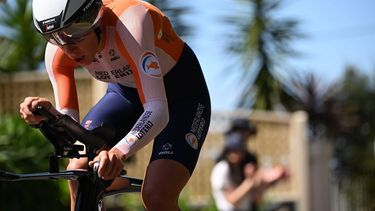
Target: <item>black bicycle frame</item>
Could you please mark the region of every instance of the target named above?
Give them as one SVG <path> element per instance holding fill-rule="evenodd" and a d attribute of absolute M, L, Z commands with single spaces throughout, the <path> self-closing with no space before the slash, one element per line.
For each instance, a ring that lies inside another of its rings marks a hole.
<path fill-rule="evenodd" d="M 74 170 L 64 171 L 60 171 L 59 166 L 59 160 L 62 158 L 78 158 L 87 157 L 89 161 L 93 160 L 96 151 L 105 147 L 105 140 L 113 137 L 111 131 L 103 126 L 92 131 L 88 131 L 70 117 L 66 115 L 58 116 L 53 115 L 47 110 L 42 107 L 38 107 L 35 114 L 41 115 L 47 118 L 39 127 L 44 136 L 51 142 L 55 149 L 54 153 L 49 158 L 49 172 L 26 174 L 16 174 L 4 171 L 0 171 L 0 181 L 44 180 L 63 179 L 78 181 L 78 189 L 75 208 L 75 211 L 92 211 L 100 209 L 102 199 L 107 196 L 129 192 L 140 192 L 143 180 L 125 176 L 124 170 L 119 177 L 129 180 L 129 187 L 113 191 L 108 191 L 104 190 L 113 182 L 101 179 L 91 168 L 86 171 Z M 81 154 L 78 152 L 83 150 L 83 146 L 75 144 L 78 140 L 86 146 L 86 154 Z"/>

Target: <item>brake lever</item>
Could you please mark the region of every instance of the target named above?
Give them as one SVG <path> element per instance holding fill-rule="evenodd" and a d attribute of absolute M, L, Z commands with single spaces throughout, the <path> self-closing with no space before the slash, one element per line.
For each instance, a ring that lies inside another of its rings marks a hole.
<path fill-rule="evenodd" d="M 104 190 L 108 187 L 110 186 L 113 181 L 114 180 L 105 180 L 101 178 L 100 177 L 98 172 L 100 164 L 100 161 L 96 161 L 93 166 L 94 181 L 97 181 L 98 184 L 102 190 Z"/>
<path fill-rule="evenodd" d="M 96 161 L 93 166 L 93 172 L 96 179 L 101 182 L 102 187 L 106 188 L 110 186 L 114 180 L 114 179 L 109 180 L 105 180 L 99 177 L 99 173 L 98 172 L 100 164 L 100 161 Z M 126 174 L 126 170 L 122 170 L 120 173 L 119 177 Z"/>
<path fill-rule="evenodd" d="M 93 166 L 93 170 L 95 173 L 95 175 L 96 173 L 98 177 L 98 170 L 100 165 L 100 161 L 96 161 Z"/>

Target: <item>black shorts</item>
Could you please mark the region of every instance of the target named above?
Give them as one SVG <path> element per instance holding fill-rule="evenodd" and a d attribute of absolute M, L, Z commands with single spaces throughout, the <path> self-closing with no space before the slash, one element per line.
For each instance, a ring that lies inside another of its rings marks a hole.
<path fill-rule="evenodd" d="M 152 153 L 150 162 L 159 159 L 172 159 L 182 164 L 192 173 L 197 162 L 201 148 L 203 144 L 209 128 L 211 112 L 210 98 L 207 86 L 199 63 L 195 55 L 189 46 L 185 45 L 182 55 L 176 65 L 164 77 L 164 81 L 169 108 L 169 121 L 167 125 L 159 135 L 154 140 Z M 93 107 L 82 121 L 84 126 L 86 121 L 92 121 L 88 129 L 93 129 L 103 124 L 114 128 L 116 134 L 114 139 L 107 144 L 112 147 L 128 133 L 143 112 L 143 107 L 135 88 L 131 88 L 116 84 L 110 83 L 106 93 L 100 101 Z"/>

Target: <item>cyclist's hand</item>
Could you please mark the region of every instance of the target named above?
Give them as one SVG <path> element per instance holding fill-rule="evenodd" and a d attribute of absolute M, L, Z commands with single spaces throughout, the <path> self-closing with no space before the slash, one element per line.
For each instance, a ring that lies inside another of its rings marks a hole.
<path fill-rule="evenodd" d="M 51 111 L 52 113 L 56 113 L 57 111 L 53 108 L 52 104 L 48 99 L 39 97 L 27 97 L 20 105 L 20 114 L 21 118 L 25 120 L 25 122 L 29 124 L 30 125 L 35 125 L 40 124 L 41 121 L 45 119 L 43 116 L 35 115 L 31 112 L 35 111 L 38 106 L 42 106 L 47 109 Z"/>
<path fill-rule="evenodd" d="M 102 179 L 109 180 L 113 179 L 119 176 L 123 167 L 123 161 L 125 160 L 125 156 L 121 151 L 116 148 L 112 148 L 112 149 L 108 151 L 106 150 L 101 151 L 94 159 L 94 160 L 89 162 L 89 167 L 93 167 L 95 162 L 99 161 L 100 163 L 98 171 L 98 174 Z"/>

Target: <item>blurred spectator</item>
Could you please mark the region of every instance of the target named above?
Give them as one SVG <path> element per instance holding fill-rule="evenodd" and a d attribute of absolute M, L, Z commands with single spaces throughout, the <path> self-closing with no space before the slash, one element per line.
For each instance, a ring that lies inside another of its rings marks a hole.
<path fill-rule="evenodd" d="M 241 119 L 234 120 L 230 129 L 225 135 L 225 139 L 224 148 L 213 169 L 211 175 L 211 181 L 212 193 L 218 210 L 223 211 L 252 211 L 257 210 L 257 205 L 263 194 L 267 189 L 278 181 L 282 180 L 288 177 L 287 171 L 282 167 L 275 167 L 269 170 L 265 170 L 258 167 L 257 156 L 247 149 L 246 142 L 250 136 L 256 135 L 257 131 L 255 126 L 251 124 L 248 120 Z"/>

